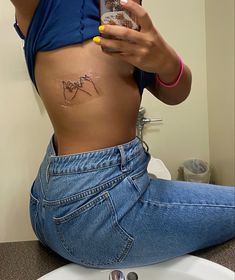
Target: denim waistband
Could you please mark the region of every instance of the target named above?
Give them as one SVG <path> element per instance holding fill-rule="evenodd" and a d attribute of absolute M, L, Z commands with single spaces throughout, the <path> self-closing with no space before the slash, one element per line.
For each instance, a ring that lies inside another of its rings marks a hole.
<path fill-rule="evenodd" d="M 123 171 L 125 171 L 125 166 L 128 162 L 136 157 L 142 153 L 144 154 L 146 150 L 143 145 L 144 141 L 143 141 L 137 136 L 132 140 L 123 144 L 118 145 L 101 149 L 83 152 L 74 154 L 62 155 L 57 156 L 55 150 L 53 140 L 53 134 L 47 147 L 46 158 L 48 165 L 49 172 L 55 174 L 67 173 L 78 172 L 84 172 L 93 170 L 101 168 L 107 168 L 107 167 L 120 164 Z M 146 147 L 148 152 L 148 146 Z"/>

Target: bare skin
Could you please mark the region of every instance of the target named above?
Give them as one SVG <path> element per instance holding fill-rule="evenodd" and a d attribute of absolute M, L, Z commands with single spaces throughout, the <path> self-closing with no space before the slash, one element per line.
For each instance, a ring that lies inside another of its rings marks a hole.
<path fill-rule="evenodd" d="M 55 134 L 54 143 L 58 155 L 70 154 L 112 146 L 124 143 L 134 139 L 136 132 L 136 122 L 141 99 L 137 85 L 133 77 L 134 66 L 146 71 L 158 73 L 165 83 L 173 82 L 179 73 L 179 60 L 175 51 L 163 38 L 154 26 L 147 12 L 139 5 L 131 0 L 124 6 L 136 15 L 141 26 L 141 32 L 133 31 L 124 27 L 119 27 L 107 24 L 103 32 L 123 40 L 116 40 L 102 39 L 100 44 L 94 44 L 91 39 L 79 44 L 63 47 L 49 52 L 38 52 L 36 56 L 35 75 L 38 90 L 53 125 Z M 169 105 L 181 104 L 188 96 L 191 88 L 191 70 L 185 65 L 184 72 L 178 85 L 173 88 L 167 88 L 156 82 L 147 88 L 156 98 Z M 24 35 L 26 35 L 29 24 L 39 1 L 35 0 L 11 0 L 15 6 L 18 23 Z M 121 51 L 119 53 L 103 53 L 101 46 Z M 134 49 L 132 41 L 136 43 Z M 131 54 L 135 51 L 135 55 Z"/>
<path fill-rule="evenodd" d="M 58 154 L 68 154 L 97 149 L 115 145 L 129 141 L 135 137 L 135 127 L 138 110 L 140 103 L 140 95 L 135 82 L 132 77 L 133 71 L 133 67 L 110 57 L 102 53 L 101 49 L 89 40 L 81 44 L 58 49 L 51 52 L 37 53 L 35 71 L 37 86 L 54 128 L 57 142 Z"/>
<path fill-rule="evenodd" d="M 102 52 L 101 48 L 93 43 L 92 40 L 87 40 L 81 44 L 73 45 L 47 52 L 38 52 L 36 57 L 35 74 L 37 86 L 42 100 L 52 123 L 55 133 L 55 137 L 54 141 L 58 155 L 70 154 L 112 146 L 132 140 L 135 136 L 136 131 L 135 126 L 140 104 L 140 95 L 136 84 L 133 78 L 134 67 L 127 63 L 122 62 L 116 58 L 112 58 Z M 19 26 L 25 36 L 34 10 L 30 9 L 27 17 L 16 13 Z M 83 85 L 79 87 L 82 81 Z"/>

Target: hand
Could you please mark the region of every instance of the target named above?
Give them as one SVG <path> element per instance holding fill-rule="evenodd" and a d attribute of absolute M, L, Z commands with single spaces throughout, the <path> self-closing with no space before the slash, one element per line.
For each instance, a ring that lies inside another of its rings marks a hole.
<path fill-rule="evenodd" d="M 107 52 L 103 51 L 108 55 L 119 58 L 147 72 L 159 73 L 168 78 L 176 76 L 179 70 L 179 61 L 178 56 L 174 50 L 167 43 L 156 29 L 154 26 L 150 17 L 143 7 L 131 0 L 122 6 L 136 16 L 138 24 L 140 25 L 140 31 L 133 30 L 122 26 L 112 25 L 103 25 L 104 29 L 99 31 L 103 34 L 113 36 L 119 39 L 110 39 L 99 37 L 93 41 L 103 47 L 113 49 L 117 53 Z"/>

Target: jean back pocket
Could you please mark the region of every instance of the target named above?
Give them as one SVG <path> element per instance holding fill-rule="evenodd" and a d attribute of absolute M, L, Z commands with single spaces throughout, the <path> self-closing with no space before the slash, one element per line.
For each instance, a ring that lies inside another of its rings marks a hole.
<path fill-rule="evenodd" d="M 133 243 L 133 239 L 120 225 L 117 220 L 115 210 L 108 192 L 104 192 L 93 199 L 69 213 L 61 217 L 55 217 L 53 218 L 60 241 L 69 254 L 76 263 L 92 266 L 98 266 L 119 263 L 126 257 Z"/>

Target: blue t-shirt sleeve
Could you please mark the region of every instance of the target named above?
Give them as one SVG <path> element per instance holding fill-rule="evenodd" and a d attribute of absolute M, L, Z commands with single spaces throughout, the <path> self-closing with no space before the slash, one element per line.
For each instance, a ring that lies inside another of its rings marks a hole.
<path fill-rule="evenodd" d="M 155 83 L 156 75 L 156 73 L 146 72 L 141 70 L 137 68 L 135 68 L 134 75 L 134 77 L 138 86 L 141 96 L 143 93 L 144 88 L 145 88 L 150 85 L 154 83 Z"/>

